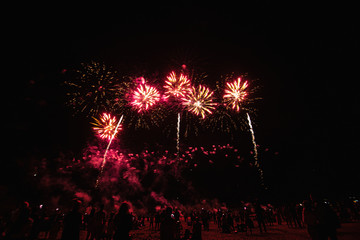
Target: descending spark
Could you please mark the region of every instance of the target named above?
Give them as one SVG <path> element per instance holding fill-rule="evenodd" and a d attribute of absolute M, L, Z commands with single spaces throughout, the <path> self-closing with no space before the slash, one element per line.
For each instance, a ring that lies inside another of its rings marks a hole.
<path fill-rule="evenodd" d="M 147 110 L 152 106 L 157 103 L 160 99 L 160 95 L 158 91 L 155 87 L 150 86 L 146 84 L 142 84 L 134 91 L 133 96 L 131 103 L 131 104 L 139 113 Z"/>
<path fill-rule="evenodd" d="M 105 151 L 102 162 L 100 168 L 100 172 L 98 177 L 96 181 L 95 187 L 96 189 L 99 185 L 99 182 L 104 170 L 104 168 L 106 161 L 106 156 L 113 140 L 115 136 L 122 121 L 123 117 L 123 115 L 122 115 L 119 120 L 113 133 L 113 134 L 109 140 L 109 142 Z"/>
<path fill-rule="evenodd" d="M 179 147 L 180 143 L 180 123 L 181 117 L 180 113 L 178 113 L 177 122 L 177 155 L 179 159 L 180 151 L 180 145 Z"/>
<path fill-rule="evenodd" d="M 186 106 L 189 111 L 194 113 L 196 115 L 201 115 L 203 119 L 205 118 L 207 114 L 212 114 L 212 110 L 214 110 L 216 105 L 217 104 L 213 102 L 213 93 L 215 92 L 210 91 L 210 89 L 204 86 L 200 85 L 197 89 L 193 86 L 191 91 L 187 97 L 183 98 L 183 105 Z"/>
<path fill-rule="evenodd" d="M 239 113 L 240 109 L 242 103 L 245 99 L 248 94 L 246 91 L 248 86 L 248 85 L 247 81 L 243 82 L 241 82 L 241 78 L 240 77 L 232 83 L 228 82 L 226 83 L 226 87 L 224 96 L 223 96 L 226 106 L 231 106 L 232 109 L 237 111 Z"/>
<path fill-rule="evenodd" d="M 255 165 L 258 169 L 260 176 L 261 184 L 264 185 L 263 178 L 263 171 L 260 167 L 258 160 L 258 156 L 257 145 L 255 139 L 255 135 L 252 124 L 250 116 L 248 113 L 246 113 L 250 131 L 252 136 L 252 141 L 254 148 L 254 153 Z"/>
<path fill-rule="evenodd" d="M 179 98 L 184 97 L 190 92 L 191 88 L 190 81 L 187 77 L 187 76 L 182 74 L 181 73 L 179 77 L 176 76 L 175 72 L 171 72 L 169 76 L 167 76 L 167 81 L 166 79 L 164 87 L 165 89 L 165 96 L 168 97 L 172 96 L 176 98 Z"/>
<path fill-rule="evenodd" d="M 92 129 L 97 133 L 100 138 L 109 140 L 114 136 L 118 133 L 117 132 L 121 130 L 121 126 L 116 126 L 116 117 L 112 117 L 111 115 L 107 113 L 103 113 L 103 115 L 99 118 L 101 119 L 92 118 L 96 121 L 93 123 L 92 124 L 96 126 Z"/>
<path fill-rule="evenodd" d="M 250 131 L 252 136 L 252 140 L 254 148 L 254 152 L 255 164 L 257 167 L 259 166 L 258 161 L 257 155 L 258 157 L 257 147 L 255 139 L 255 136 L 251 120 L 250 116 L 247 112 L 248 125 L 249 123 Z"/>

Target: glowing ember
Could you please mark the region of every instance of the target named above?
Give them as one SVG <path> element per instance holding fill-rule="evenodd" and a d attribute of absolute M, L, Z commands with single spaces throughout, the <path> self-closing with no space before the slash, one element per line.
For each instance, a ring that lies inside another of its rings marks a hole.
<path fill-rule="evenodd" d="M 171 72 L 169 76 L 167 76 L 167 80 L 165 82 L 164 88 L 166 89 L 165 92 L 166 97 L 168 97 L 173 96 L 177 98 L 180 97 L 185 97 L 191 90 L 190 80 L 186 76 L 182 74 L 181 73 L 179 77 L 176 76 L 175 72 Z"/>
<path fill-rule="evenodd" d="M 120 129 L 121 131 L 121 124 L 117 129 L 117 126 L 116 117 L 112 117 L 111 115 L 107 113 L 103 113 L 100 119 L 92 118 L 96 121 L 93 123 L 92 124 L 96 126 L 92 129 L 97 133 L 100 138 L 109 140 L 115 136 Z"/>
<path fill-rule="evenodd" d="M 239 77 L 238 79 L 231 83 L 230 82 L 226 83 L 226 87 L 224 96 L 223 97 L 226 105 L 237 111 L 241 111 L 240 110 L 241 105 L 245 98 L 248 94 L 245 89 L 249 86 L 248 85 L 247 81 L 243 82 L 241 82 L 241 78 Z"/>
<path fill-rule="evenodd" d="M 150 86 L 146 84 L 142 84 L 134 91 L 133 96 L 131 103 L 137 110 L 139 112 L 145 111 L 155 104 L 160 100 L 160 95 L 158 91 L 155 87 Z"/>
<path fill-rule="evenodd" d="M 217 104 L 213 102 L 213 92 L 208 88 L 201 85 L 200 84 L 198 88 L 193 87 L 189 95 L 185 98 L 183 98 L 183 105 L 187 106 L 188 110 L 193 113 L 197 115 L 201 115 L 203 119 L 206 117 L 206 114 L 212 114 L 212 110 L 214 110 L 216 105 Z"/>

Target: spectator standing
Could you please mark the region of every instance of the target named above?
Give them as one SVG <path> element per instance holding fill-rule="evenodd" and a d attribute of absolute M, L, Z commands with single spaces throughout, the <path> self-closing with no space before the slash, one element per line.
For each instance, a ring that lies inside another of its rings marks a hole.
<path fill-rule="evenodd" d="M 79 240 L 81 224 L 82 224 L 82 216 L 80 212 L 79 211 L 81 204 L 82 203 L 78 200 L 74 200 L 73 207 L 73 209 L 64 217 L 63 224 L 63 230 L 61 239 L 64 240 Z"/>
<path fill-rule="evenodd" d="M 115 228 L 114 240 L 130 240 L 130 231 L 132 228 L 132 216 L 129 211 L 130 210 L 130 206 L 125 202 L 121 204 L 118 214 L 116 215 L 114 220 Z"/>

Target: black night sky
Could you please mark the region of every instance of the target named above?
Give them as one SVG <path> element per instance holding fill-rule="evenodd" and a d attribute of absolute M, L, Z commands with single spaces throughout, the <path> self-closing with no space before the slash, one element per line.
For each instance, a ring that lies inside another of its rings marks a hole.
<path fill-rule="evenodd" d="M 82 62 L 99 61 L 122 69 L 169 72 L 171 66 L 185 62 L 192 64 L 212 76 L 219 76 L 233 71 L 246 73 L 262 87 L 259 93 L 263 99 L 256 104 L 257 112 L 255 131 L 258 144 L 279 153 L 279 157 L 263 162 L 265 176 L 273 195 L 290 195 L 300 198 L 312 191 L 321 191 L 328 196 L 337 197 L 347 194 L 358 194 L 357 178 L 358 174 L 359 122 L 357 80 L 358 56 L 359 52 L 358 23 L 352 6 L 302 4 L 285 6 L 271 2 L 256 2 L 251 4 L 221 5 L 217 3 L 198 6 L 181 3 L 170 6 L 96 6 L 74 9 L 72 5 L 56 6 L 14 6 L 10 9 L 12 18 L 2 22 L 5 41 L 2 46 L 7 67 L 2 79 L 5 108 L 3 112 L 3 138 L 7 143 L 3 150 L 6 154 L 2 159 L 2 176 L 14 173 L 9 177 L 2 177 L 2 185 L 7 188 L 21 187 L 27 165 L 20 163 L 33 156 L 49 155 L 60 150 L 80 151 L 91 134 L 90 127 L 85 119 L 72 116 L 72 112 L 65 104 L 64 77 L 61 70 L 72 68 Z"/>

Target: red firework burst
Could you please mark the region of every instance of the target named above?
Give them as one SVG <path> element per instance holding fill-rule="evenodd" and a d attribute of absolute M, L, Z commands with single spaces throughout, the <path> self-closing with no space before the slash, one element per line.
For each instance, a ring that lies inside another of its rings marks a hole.
<path fill-rule="evenodd" d="M 192 112 L 197 115 L 201 115 L 203 119 L 205 118 L 207 114 L 212 114 L 212 110 L 214 110 L 217 104 L 213 102 L 213 91 L 206 87 L 201 85 L 200 84 L 198 88 L 193 87 L 189 95 L 185 98 L 183 98 L 183 105 L 186 106 L 189 111 Z"/>
<path fill-rule="evenodd" d="M 242 104 L 248 94 L 247 89 L 248 85 L 247 81 L 243 82 L 242 82 L 240 76 L 238 79 L 231 83 L 231 82 L 226 83 L 226 87 L 224 96 L 223 96 L 226 106 L 232 106 L 230 107 L 238 112 L 239 111 L 240 111 L 241 104 Z"/>
<path fill-rule="evenodd" d="M 157 103 L 160 99 L 160 95 L 158 91 L 155 87 L 150 86 L 146 84 L 142 84 L 133 92 L 131 104 L 139 113 L 147 110 L 152 106 Z"/>
<path fill-rule="evenodd" d="M 176 98 L 182 98 L 186 96 L 191 90 L 191 86 L 190 79 L 188 79 L 186 75 L 181 74 L 178 78 L 175 73 L 176 72 L 171 72 L 169 76 L 167 76 L 167 81 L 166 79 L 164 87 L 165 89 L 165 96 L 168 97 L 172 96 Z"/>
<path fill-rule="evenodd" d="M 93 117 L 93 118 L 95 121 L 96 122 L 92 123 L 95 127 L 93 127 L 93 129 L 97 134 L 100 138 L 109 140 L 114 136 L 116 135 L 118 131 L 122 130 L 121 124 L 116 130 L 117 121 L 116 117 L 114 117 L 107 113 L 103 113 L 99 120 Z"/>

